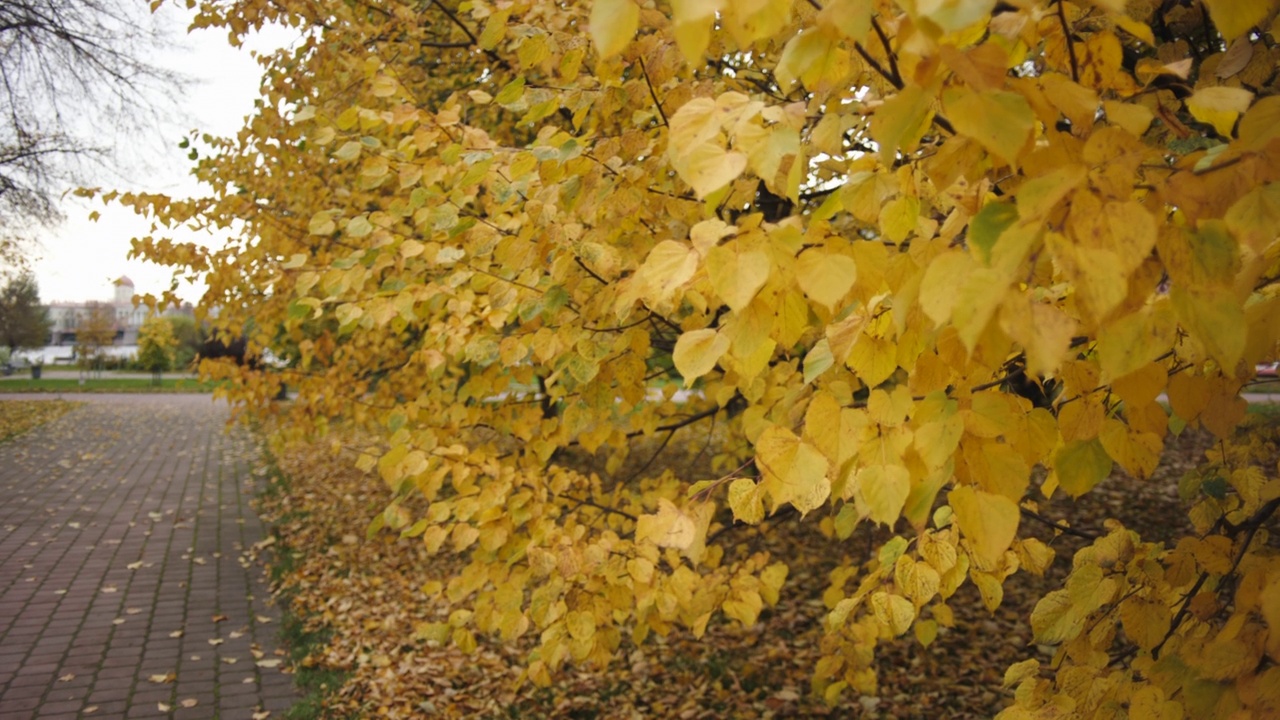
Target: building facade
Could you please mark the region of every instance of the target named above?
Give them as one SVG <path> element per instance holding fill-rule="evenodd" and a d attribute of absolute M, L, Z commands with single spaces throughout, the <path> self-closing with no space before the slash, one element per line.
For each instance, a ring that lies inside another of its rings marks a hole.
<path fill-rule="evenodd" d="M 113 297 L 110 301 L 54 302 L 47 306 L 50 323 L 49 345 L 59 346 L 75 344 L 78 330 L 85 327 L 93 319 L 95 314 L 104 315 L 114 330 L 113 345 L 136 345 L 139 329 L 150 313 L 149 309 L 144 305 L 134 306 L 133 299 L 135 288 L 134 283 L 126 276 L 122 276 L 114 281 Z M 169 310 L 164 314 L 192 314 L 190 306 Z"/>

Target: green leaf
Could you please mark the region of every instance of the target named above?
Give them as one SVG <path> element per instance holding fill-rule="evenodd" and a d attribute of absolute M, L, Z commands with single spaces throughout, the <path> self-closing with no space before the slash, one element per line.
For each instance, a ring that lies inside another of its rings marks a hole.
<path fill-rule="evenodd" d="M 978 258 L 983 264 L 989 265 L 992 248 L 1001 234 L 1019 218 L 1019 209 L 1008 202 L 992 202 L 983 207 L 970 222 L 967 238 L 970 246 L 976 250 Z"/>

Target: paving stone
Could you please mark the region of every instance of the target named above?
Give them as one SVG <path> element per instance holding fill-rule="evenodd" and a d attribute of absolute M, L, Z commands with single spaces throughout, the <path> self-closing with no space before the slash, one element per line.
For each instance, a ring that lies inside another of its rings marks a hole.
<path fill-rule="evenodd" d="M 90 717 L 210 717 L 221 707 L 226 717 L 247 715 L 246 708 L 285 709 L 296 697 L 289 678 L 275 669 L 258 684 L 217 687 L 223 656 L 247 662 L 247 643 L 256 642 L 273 651 L 275 625 L 256 627 L 251 615 L 266 615 L 278 622 L 278 613 L 264 601 L 269 596 L 259 567 L 239 565 L 240 552 L 262 539 L 263 527 L 248 503 L 265 481 L 252 475 L 256 450 L 253 439 L 241 430 L 227 431 L 228 408 L 202 395 L 90 395 L 82 408 L 0 446 L 0 720 L 76 717 L 88 706 L 99 706 Z M 150 675 L 176 674 L 175 683 L 151 683 Z M 183 698 L 196 698 L 200 704 L 187 710 L 176 704 Z M 257 628 L 232 641 L 228 634 L 243 628 Z M 228 615 L 229 622 L 213 623 L 217 615 Z M 169 713 L 159 710 L 159 703 L 174 705 Z M 209 638 L 223 638 L 222 645 L 208 645 Z"/>

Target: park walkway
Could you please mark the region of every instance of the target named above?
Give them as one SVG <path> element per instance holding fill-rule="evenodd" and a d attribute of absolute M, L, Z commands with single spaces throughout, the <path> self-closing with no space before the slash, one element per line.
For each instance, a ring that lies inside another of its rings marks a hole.
<path fill-rule="evenodd" d="M 263 538 L 263 528 L 249 501 L 266 483 L 252 438 L 242 431 L 226 432 L 227 408 L 205 395 L 93 395 L 76 397 L 87 405 L 0 446 L 0 720 L 42 718 L 246 718 L 279 717 L 295 698 L 278 649 L 279 614 L 269 604 L 261 568 L 242 555 Z"/>

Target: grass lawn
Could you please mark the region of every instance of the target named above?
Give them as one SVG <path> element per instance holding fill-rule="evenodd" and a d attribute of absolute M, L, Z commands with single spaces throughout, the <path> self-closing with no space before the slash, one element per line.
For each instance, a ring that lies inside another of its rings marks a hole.
<path fill-rule="evenodd" d="M 0 380 L 0 392 L 44 392 L 75 393 L 83 392 L 94 393 L 150 393 L 154 392 L 201 393 L 212 392 L 217 383 L 203 382 L 187 377 L 164 377 L 159 385 L 155 385 L 150 378 L 118 378 L 104 377 L 100 379 L 93 378 L 85 379 L 83 386 L 78 378 L 44 378 L 37 380 L 26 377 Z"/>

